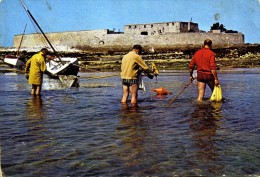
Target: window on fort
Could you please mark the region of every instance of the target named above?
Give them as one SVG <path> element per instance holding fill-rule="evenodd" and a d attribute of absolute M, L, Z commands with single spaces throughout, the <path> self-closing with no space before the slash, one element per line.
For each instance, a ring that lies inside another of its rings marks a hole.
<path fill-rule="evenodd" d="M 137 28 L 137 26 L 134 26 L 134 28 Z"/>
<path fill-rule="evenodd" d="M 141 35 L 148 35 L 148 32 L 147 31 L 143 31 L 142 33 L 141 31 Z"/>
<path fill-rule="evenodd" d="M 174 26 L 174 23 L 172 23 L 172 26 Z"/>
<path fill-rule="evenodd" d="M 129 29 L 131 29 L 131 26 L 129 26 Z"/>
<path fill-rule="evenodd" d="M 153 28 L 153 25 L 151 25 L 151 28 Z"/>
<path fill-rule="evenodd" d="M 167 23 L 167 26 L 169 26 L 169 23 Z"/>
<path fill-rule="evenodd" d="M 144 28 L 146 28 L 146 25 L 144 25 Z"/>

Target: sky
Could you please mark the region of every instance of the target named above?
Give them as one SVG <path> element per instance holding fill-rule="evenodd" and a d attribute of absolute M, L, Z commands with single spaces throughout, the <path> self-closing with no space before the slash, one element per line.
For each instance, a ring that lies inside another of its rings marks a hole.
<path fill-rule="evenodd" d="M 155 23 L 166 22 L 177 22 L 175 21 L 187 22 L 191 21 L 198 24 L 200 30 L 209 31 L 211 26 L 217 22 L 224 25 L 227 30 L 232 30 L 240 32 L 245 35 L 245 43 L 260 43 L 260 0 L 22 0 L 37 21 L 45 33 L 84 30 L 89 30 L 108 29 L 123 32 L 124 25 L 133 24 Z M 30 20 L 20 1 L 21 0 L 0 0 L 0 47 L 12 47 L 14 35 L 23 34 L 26 25 L 25 35 L 37 32 L 36 28 Z"/>

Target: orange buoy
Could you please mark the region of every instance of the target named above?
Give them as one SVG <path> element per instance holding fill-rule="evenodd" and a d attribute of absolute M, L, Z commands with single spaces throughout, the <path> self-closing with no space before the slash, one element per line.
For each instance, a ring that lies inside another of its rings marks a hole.
<path fill-rule="evenodd" d="M 162 87 L 158 87 L 160 88 L 153 89 L 151 90 L 157 93 L 157 95 L 167 95 L 172 94 L 172 93 L 168 91 L 164 88 Z"/>

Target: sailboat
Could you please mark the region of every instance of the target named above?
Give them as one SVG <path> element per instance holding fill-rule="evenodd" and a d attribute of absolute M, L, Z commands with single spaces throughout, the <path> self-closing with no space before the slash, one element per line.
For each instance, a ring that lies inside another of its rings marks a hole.
<path fill-rule="evenodd" d="M 11 66 L 16 68 L 20 68 L 24 67 L 25 63 L 19 56 L 15 55 L 5 55 L 4 59 L 4 63 Z"/>
<path fill-rule="evenodd" d="M 4 59 L 4 63 L 5 63 L 11 66 L 19 69 L 20 68 L 24 67 L 25 65 L 25 59 L 20 56 L 19 52 L 23 39 L 27 25 L 26 23 L 23 33 L 18 49 L 16 53 L 16 55 L 12 54 L 5 55 Z"/>
<path fill-rule="evenodd" d="M 55 59 L 48 61 L 46 61 L 47 70 L 46 73 L 49 77 L 54 78 L 59 78 L 59 76 L 68 75 L 77 76 L 77 75 L 79 71 L 78 59 L 76 58 L 65 57 L 61 57 L 55 49 L 37 22 L 22 0 L 20 0 L 23 6 L 29 17 L 35 24 L 41 32 L 41 33 L 53 51 L 54 55 L 57 56 Z"/>

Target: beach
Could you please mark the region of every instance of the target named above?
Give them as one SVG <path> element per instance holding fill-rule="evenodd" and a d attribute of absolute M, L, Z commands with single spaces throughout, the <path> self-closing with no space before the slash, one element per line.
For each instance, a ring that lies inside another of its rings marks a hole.
<path fill-rule="evenodd" d="M 243 47 L 231 48 L 217 49 L 213 49 L 216 55 L 216 62 L 218 70 L 230 68 L 260 68 L 260 45 L 256 44 L 254 45 L 250 45 L 246 45 Z M 69 57 L 77 57 L 78 59 L 81 72 L 89 72 L 100 71 L 104 72 L 111 71 L 120 71 L 121 61 L 125 52 L 103 52 L 95 53 L 87 52 L 81 51 L 83 52 L 71 52 L 61 53 L 62 56 Z M 155 51 L 155 53 L 143 52 L 141 56 L 146 61 L 149 66 L 151 62 L 155 63 L 159 70 L 183 70 L 188 69 L 188 65 L 196 49 L 187 49 L 182 51 L 169 50 Z M 36 52 L 24 52 L 23 50 L 22 54 L 26 61 Z M 5 50 L 1 50 L 0 55 L 0 59 L 4 60 L 3 59 L 5 55 L 12 52 Z M 3 67 L 6 66 L 2 64 Z"/>

